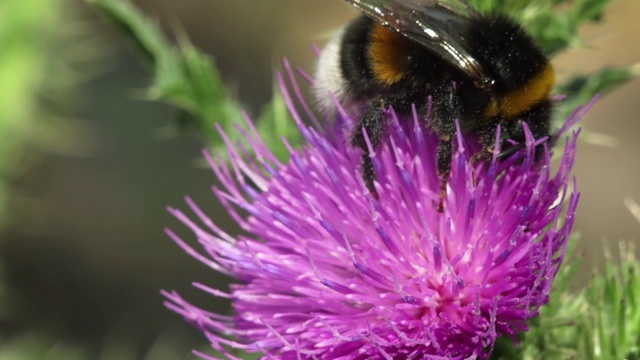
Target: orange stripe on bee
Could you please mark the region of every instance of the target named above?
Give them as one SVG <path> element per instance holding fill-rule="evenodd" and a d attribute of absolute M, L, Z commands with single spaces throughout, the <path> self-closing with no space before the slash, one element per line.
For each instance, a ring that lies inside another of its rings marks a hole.
<path fill-rule="evenodd" d="M 494 117 L 499 115 L 508 118 L 515 117 L 529 109 L 538 103 L 549 98 L 550 91 L 554 84 L 555 80 L 555 72 L 549 63 L 540 73 L 524 85 L 518 89 L 501 98 L 494 99 L 485 110 L 485 114 L 489 117 Z"/>
<path fill-rule="evenodd" d="M 406 53 L 406 49 L 411 46 L 410 41 L 401 35 L 380 25 L 376 25 L 371 34 L 369 52 L 369 58 L 374 75 L 377 80 L 383 84 L 388 85 L 392 85 L 400 81 L 409 73 L 408 60 L 403 54 Z"/>

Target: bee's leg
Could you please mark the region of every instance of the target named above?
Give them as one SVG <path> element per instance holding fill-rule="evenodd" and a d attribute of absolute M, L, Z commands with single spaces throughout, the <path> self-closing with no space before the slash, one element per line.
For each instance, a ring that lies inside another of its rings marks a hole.
<path fill-rule="evenodd" d="M 526 139 L 522 125 L 522 121 L 504 121 L 500 123 L 502 131 L 501 130 L 500 148 L 500 152 L 497 156 L 498 159 L 505 159 L 518 152 L 526 147 Z M 550 136 L 549 131 L 548 124 L 533 124 L 535 125 L 530 127 L 533 137 L 537 140 Z M 483 158 L 487 159 L 490 158 L 493 153 L 493 148 L 495 140 L 495 131 L 493 141 L 485 146 L 488 151 L 485 152 L 486 156 Z M 534 155 L 536 160 L 540 159 L 543 153 L 544 149 L 543 145 L 538 145 L 535 150 Z M 517 141 L 517 144 L 513 144 L 507 141 L 511 139 Z"/>
<path fill-rule="evenodd" d="M 502 151 L 503 147 L 501 147 L 501 152 L 497 155 L 497 159 L 501 159 L 499 160 L 505 159 L 509 157 L 519 151 L 525 147 L 525 145 L 521 143 L 513 145 L 509 144 L 510 146 L 503 150 Z M 489 157 L 488 155 L 487 158 Z"/>
<path fill-rule="evenodd" d="M 439 212 L 443 212 L 444 209 L 443 202 L 446 195 L 446 189 L 448 181 L 448 177 L 451 169 L 452 151 L 452 143 L 450 137 L 442 137 L 439 142 L 437 146 L 436 153 L 436 162 L 438 174 L 440 178 L 440 185 L 439 202 L 437 208 Z"/>
<path fill-rule="evenodd" d="M 438 91 L 435 92 L 433 98 L 432 127 L 440 139 L 436 151 L 436 162 L 438 174 L 440 178 L 440 198 L 437 208 L 440 213 L 444 210 L 444 201 L 446 194 L 446 189 L 451 168 L 452 154 L 452 140 L 455 139 L 457 130 L 456 121 L 461 121 L 463 109 L 462 104 L 459 97 L 456 93 L 455 87 L 452 82 L 450 85 L 444 86 Z"/>
<path fill-rule="evenodd" d="M 500 131 L 499 146 L 501 151 L 506 150 L 504 145 L 509 143 L 505 142 L 510 138 L 510 133 L 509 129 L 505 128 L 506 122 L 504 121 L 499 121 L 495 122 L 489 122 L 479 129 L 478 134 L 481 147 L 470 159 L 471 165 L 474 170 L 477 163 L 489 160 L 493 157 L 498 126 L 500 126 Z M 497 157 L 500 158 L 500 153 Z"/>
<path fill-rule="evenodd" d="M 537 140 L 547 137 L 549 143 L 553 143 L 551 131 L 550 121 L 552 110 L 552 104 L 548 101 L 537 105 L 522 115 L 520 119 L 516 120 L 504 120 L 499 123 L 501 128 L 500 151 L 498 155 L 498 159 L 504 159 L 527 147 L 524 129 L 524 123 L 526 122 L 529 129 L 534 138 Z M 534 156 L 536 160 L 540 159 L 544 152 L 544 146 L 538 145 L 535 150 Z M 513 144 L 508 141 L 510 139 L 517 141 L 517 144 Z M 495 128 L 492 137 L 495 142 Z"/>
<path fill-rule="evenodd" d="M 500 127 L 500 138 L 498 139 L 499 153 L 495 156 L 499 160 L 505 159 L 516 153 L 526 147 L 525 138 L 521 121 L 509 120 L 502 120 L 485 129 L 480 134 L 480 142 L 483 148 L 473 155 L 471 159 L 471 163 L 474 167 L 478 162 L 491 160 L 496 150 L 496 137 L 498 126 Z M 513 144 L 508 140 L 514 140 L 519 143 Z M 538 134 L 534 133 L 534 137 L 538 139 Z M 537 153 L 542 147 L 536 150 Z"/>
<path fill-rule="evenodd" d="M 383 114 L 384 103 L 381 99 L 372 102 L 371 106 L 367 110 L 362 116 L 353 131 L 351 139 L 351 145 L 362 149 L 361 164 L 361 172 L 366 186 L 376 199 L 378 196 L 374 183 L 376 176 L 372 160 L 369 153 L 369 149 L 362 130 L 366 131 L 371 146 L 375 149 L 379 145 L 384 126 L 384 112 Z"/>

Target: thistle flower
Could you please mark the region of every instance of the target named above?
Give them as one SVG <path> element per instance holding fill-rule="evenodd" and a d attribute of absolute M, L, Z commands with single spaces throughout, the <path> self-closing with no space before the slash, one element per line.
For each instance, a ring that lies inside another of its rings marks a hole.
<path fill-rule="evenodd" d="M 438 139 L 418 115 L 399 117 L 391 111 L 382 147 L 370 150 L 377 176 L 378 200 L 369 193 L 358 171 L 360 152 L 345 141 L 355 122 L 340 109 L 336 121 L 322 128 L 305 126 L 293 102 L 297 99 L 309 117 L 313 117 L 300 95 L 291 70 L 287 67 L 296 98 L 290 94 L 281 75 L 278 79 L 289 109 L 307 143 L 302 150 L 291 149 L 289 162 L 280 162 L 265 146 L 249 120 L 245 136 L 247 145 L 227 143 L 231 165 L 204 155 L 223 187 L 213 187 L 213 192 L 247 235 L 231 236 L 213 223 L 188 196 L 186 201 L 200 225 L 176 208 L 168 210 L 192 230 L 202 249 L 201 254 L 168 229 L 167 233 L 187 252 L 216 271 L 238 279 L 228 294 L 196 282 L 195 287 L 231 300 L 235 314 L 231 316 L 212 313 L 189 304 L 175 292 L 164 292 L 166 305 L 204 332 L 215 349 L 234 359 L 228 348 L 265 353 L 264 359 L 485 359 L 491 354 L 496 338 L 526 332 L 528 320 L 538 315 L 539 308 L 547 302 L 551 284 L 561 264 L 580 194 L 570 190 L 570 173 L 575 157 L 577 132 L 566 138 L 558 171 L 552 175 L 549 152 L 546 147 L 541 161 L 534 161 L 535 147 L 546 139 L 534 139 L 529 132 L 523 149 L 505 161 L 492 160 L 471 165 L 470 156 L 476 147 L 473 137 L 459 134 L 444 203 L 444 212 L 436 211 L 440 187 L 434 156 Z M 580 119 L 586 109 L 576 111 L 560 133 Z"/>

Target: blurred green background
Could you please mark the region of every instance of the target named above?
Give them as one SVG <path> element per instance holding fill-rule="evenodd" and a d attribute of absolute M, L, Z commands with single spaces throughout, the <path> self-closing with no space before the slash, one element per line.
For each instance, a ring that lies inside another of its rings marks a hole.
<path fill-rule="evenodd" d="M 203 142 L 197 135 L 172 131 L 180 114 L 172 107 L 140 100 L 142 91 L 149 83 L 149 74 L 126 39 L 91 8 L 79 0 L 0 0 L 0 51 L 0 64 L 9 64 L 14 54 L 13 68 L 0 66 L 0 117 L 24 120 L 13 133 L 3 127 L 2 162 L 12 161 L 12 174 L 2 178 L 0 222 L 4 228 L 0 234 L 0 359 L 191 359 L 190 349 L 207 347 L 201 334 L 163 307 L 159 289 L 176 289 L 197 304 L 224 312 L 226 305 L 189 287 L 192 280 L 223 287 L 227 280 L 187 256 L 162 233 L 166 225 L 182 234 L 189 234 L 165 210 L 166 205 L 182 207 L 184 194 L 190 194 L 225 230 L 238 231 L 208 190 L 215 180 L 210 171 L 197 166 Z M 133 2 L 158 22 L 169 35 L 183 30 L 196 46 L 214 57 L 225 81 L 253 116 L 271 99 L 274 70 L 279 70 L 282 56 L 311 73 L 314 57 L 310 44 L 322 44 L 331 32 L 356 13 L 340 0 L 183 0 L 139 0 Z M 638 239 L 640 226 L 623 205 L 625 196 L 640 200 L 640 96 L 640 81 L 635 80 L 598 102 L 584 122 L 588 129 L 615 137 L 616 148 L 581 143 L 575 172 L 583 195 L 575 228 L 582 236 L 580 247 L 586 257 L 584 279 L 590 274 L 590 267 L 601 262 L 606 243 Z M 602 24 L 583 29 L 589 47 L 560 55 L 555 64 L 560 77 L 609 65 L 628 65 L 640 62 L 640 0 L 619 0 L 611 7 Z M 11 38 L 8 28 L 13 22 L 23 25 Z"/>

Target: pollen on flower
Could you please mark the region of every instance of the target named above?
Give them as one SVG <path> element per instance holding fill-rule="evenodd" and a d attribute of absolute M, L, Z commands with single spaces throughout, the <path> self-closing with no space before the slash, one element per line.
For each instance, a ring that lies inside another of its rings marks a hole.
<path fill-rule="evenodd" d="M 232 348 L 264 353 L 264 359 L 487 359 L 498 336 L 514 337 L 527 329 L 527 323 L 548 300 L 551 284 L 561 264 L 579 197 L 570 174 L 575 156 L 577 131 L 566 138 L 557 172 L 550 171 L 550 149 L 545 148 L 543 159 L 535 161 L 535 147 L 554 142 L 534 138 L 529 131 L 524 148 L 503 162 L 496 159 L 473 165 L 474 140 L 459 134 L 444 202 L 444 212 L 435 211 L 440 194 L 434 154 L 438 139 L 417 114 L 402 118 L 390 111 L 385 140 L 371 157 L 377 175 L 376 188 L 379 198 L 370 195 L 358 170 L 361 153 L 345 140 L 355 124 L 339 105 L 335 120 L 323 126 L 307 127 L 293 102 L 297 100 L 312 122 L 318 123 L 300 95 L 291 67 L 285 66 L 295 97 L 290 94 L 283 75 L 278 77 L 287 105 L 307 143 L 301 150 L 290 148 L 290 160 L 280 163 L 265 145 L 249 120 L 246 140 L 255 156 L 249 156 L 242 146 L 227 141 L 230 163 L 204 155 L 222 185 L 212 191 L 247 235 L 237 236 L 226 233 L 188 198 L 187 204 L 195 216 L 189 217 L 176 208 L 169 210 L 193 232 L 201 250 L 196 250 L 168 229 L 167 233 L 189 254 L 216 271 L 238 279 L 228 294 L 198 283 L 200 289 L 231 300 L 235 314 L 226 316 L 196 308 L 174 292 L 165 292 L 167 305 L 205 333 L 214 348 L 233 360 Z M 562 133 L 582 117 L 591 104 L 572 115 Z"/>

